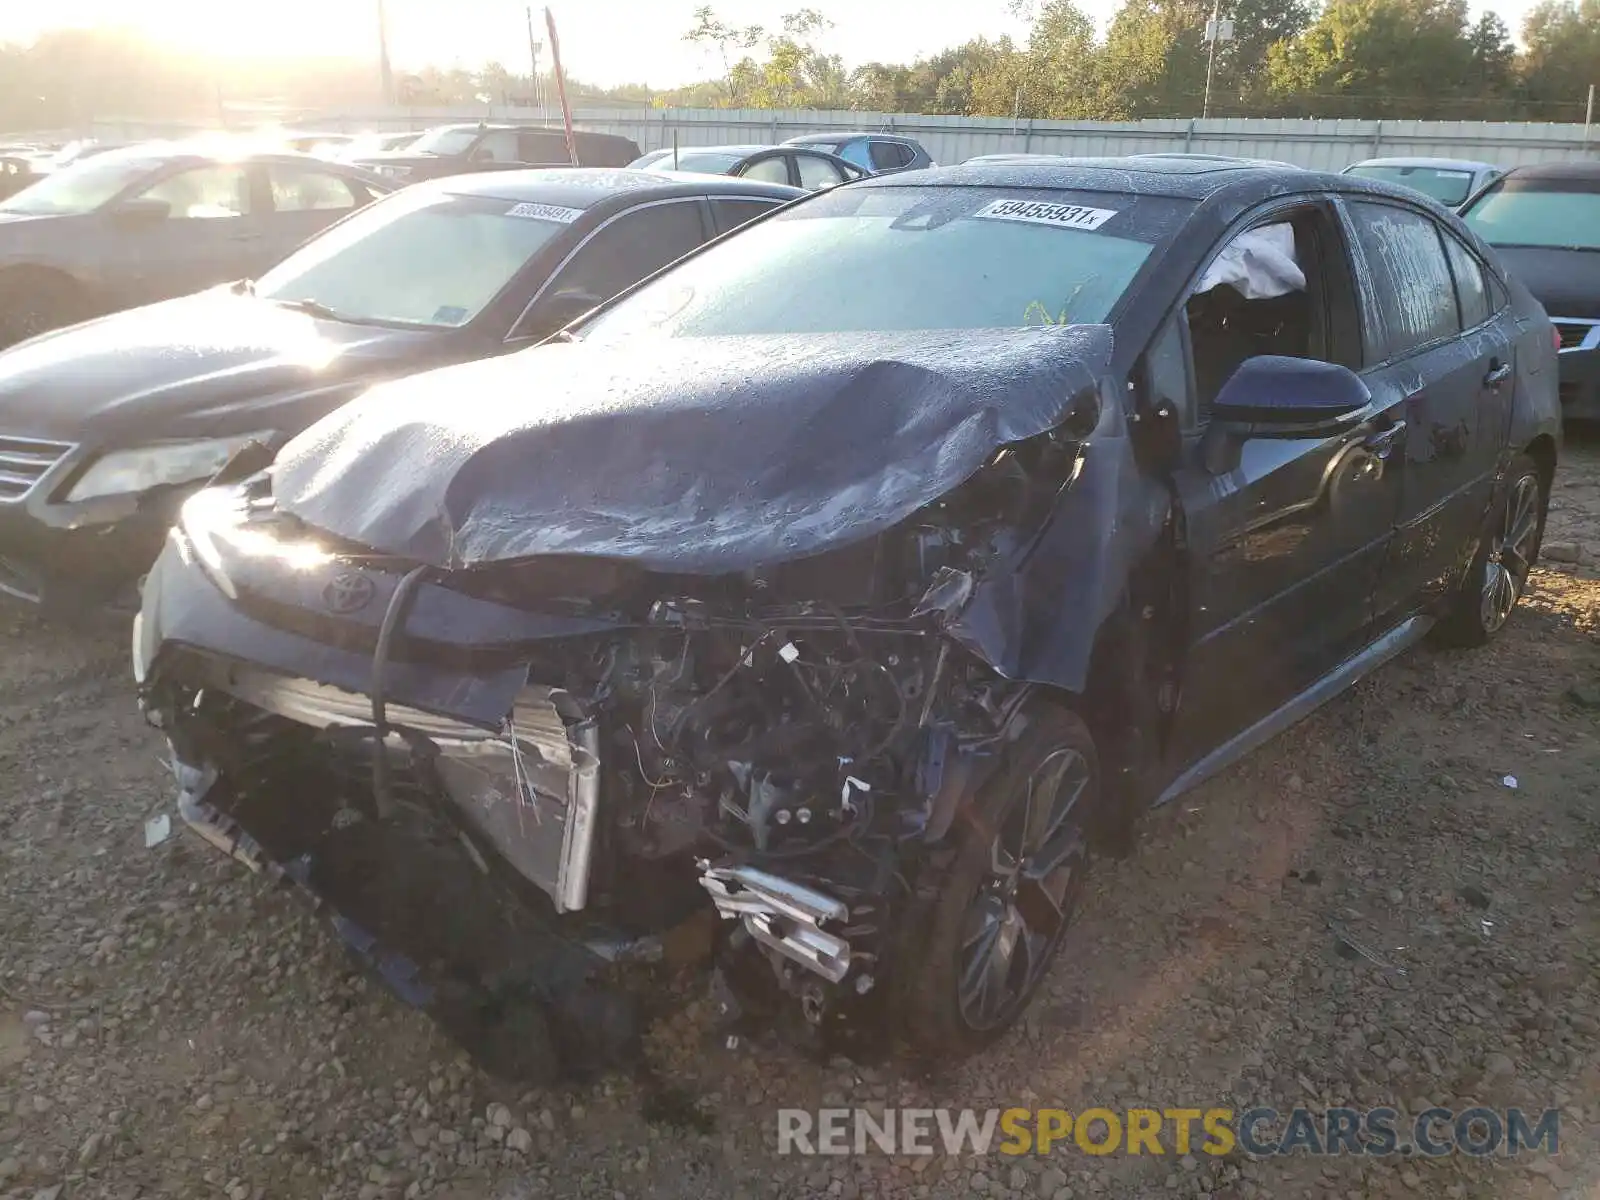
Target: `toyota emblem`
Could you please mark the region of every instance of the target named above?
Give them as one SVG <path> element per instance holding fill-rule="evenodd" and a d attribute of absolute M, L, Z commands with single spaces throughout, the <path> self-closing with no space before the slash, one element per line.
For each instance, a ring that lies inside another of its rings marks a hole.
<path fill-rule="evenodd" d="M 344 573 L 331 580 L 325 587 L 322 594 L 324 604 L 327 609 L 338 614 L 350 614 L 363 609 L 372 599 L 375 593 L 374 583 L 365 575 L 358 573 Z"/>

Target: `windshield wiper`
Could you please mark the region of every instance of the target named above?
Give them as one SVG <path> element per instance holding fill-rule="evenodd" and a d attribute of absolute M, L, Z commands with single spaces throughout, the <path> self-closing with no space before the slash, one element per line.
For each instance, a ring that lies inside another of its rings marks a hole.
<path fill-rule="evenodd" d="M 276 299 L 272 301 L 281 306 L 319 318 L 348 323 L 357 323 L 354 318 L 341 313 L 314 299 L 309 298 L 299 299 Z"/>

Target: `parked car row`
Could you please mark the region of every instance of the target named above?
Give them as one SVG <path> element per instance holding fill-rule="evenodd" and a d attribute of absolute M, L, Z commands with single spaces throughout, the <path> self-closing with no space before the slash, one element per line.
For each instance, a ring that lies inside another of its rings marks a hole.
<path fill-rule="evenodd" d="M 1532 294 L 1471 225 L 1415 193 L 1380 181 L 1202 157 L 1146 157 L 897 170 L 814 191 L 698 173 L 587 169 L 488 173 L 415 184 L 350 215 L 256 280 L 59 330 L 0 354 L 0 553 L 20 594 L 111 598 L 160 551 L 139 592 L 132 660 L 143 711 L 169 742 L 183 821 L 255 868 L 276 871 L 325 897 L 353 945 L 497 1072 L 524 1078 L 627 1056 L 639 1041 L 629 995 L 608 974 L 696 916 L 715 916 L 720 1012 L 750 1022 L 793 1022 L 827 1046 L 900 1040 L 944 1058 L 978 1050 L 1019 1020 L 1058 953 L 1097 853 L 1125 848 L 1131 822 L 1225 766 L 1425 635 L 1475 645 L 1504 627 L 1535 563 L 1561 440 L 1557 334 Z"/>

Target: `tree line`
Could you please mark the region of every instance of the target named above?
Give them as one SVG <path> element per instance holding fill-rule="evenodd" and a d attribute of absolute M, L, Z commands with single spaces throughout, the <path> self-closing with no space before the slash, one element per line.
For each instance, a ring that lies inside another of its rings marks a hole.
<path fill-rule="evenodd" d="M 1209 115 L 1254 117 L 1582 121 L 1589 85 L 1600 84 L 1600 0 L 1539 0 L 1522 25 L 1520 48 L 1493 12 L 1472 20 L 1465 0 L 1270 0 L 1221 0 L 1235 35 L 1212 50 L 1204 35 L 1213 0 L 1122 0 L 1103 37 L 1075 0 L 1018 0 L 1028 27 L 1024 38 L 976 39 L 910 63 L 871 62 L 852 69 L 820 47 L 831 22 L 813 7 L 790 12 L 776 27 L 730 25 L 709 6 L 700 8 L 684 38 L 709 52 L 713 78 L 667 91 L 643 84 L 604 88 L 568 81 L 575 104 L 824 109 L 1087 120 L 1199 116 L 1211 73 Z M 26 45 L 0 45 L 0 130 L 62 128 L 104 118 L 246 121 L 251 107 L 284 111 L 370 107 L 378 100 L 375 64 L 313 59 L 222 62 L 163 49 L 124 31 L 62 29 Z M 400 79 L 401 101 L 418 107 L 522 103 L 536 92 L 528 74 L 495 62 L 478 70 L 429 68 Z"/>
<path fill-rule="evenodd" d="M 1205 35 L 1212 0 L 1123 0 L 1102 39 L 1090 17 L 1072 0 L 1044 0 L 1027 13 L 1029 30 L 1025 40 L 979 38 L 909 64 L 873 62 L 852 70 L 816 47 L 829 22 L 814 8 L 791 13 L 776 30 L 728 25 L 709 6 L 699 9 L 685 39 L 714 51 L 724 67 L 719 79 L 652 96 L 653 103 L 676 106 L 782 107 L 1087 120 L 1198 116 L 1205 101 L 1208 67 L 1212 73 L 1209 110 L 1211 116 L 1582 121 L 1589 85 L 1600 84 L 1600 0 L 1540 0 L 1524 21 L 1520 51 L 1501 17 L 1491 12 L 1471 20 L 1466 0 L 1248 0 L 1223 0 L 1219 14 L 1232 21 L 1233 39 L 1218 42 L 1213 61 Z"/>

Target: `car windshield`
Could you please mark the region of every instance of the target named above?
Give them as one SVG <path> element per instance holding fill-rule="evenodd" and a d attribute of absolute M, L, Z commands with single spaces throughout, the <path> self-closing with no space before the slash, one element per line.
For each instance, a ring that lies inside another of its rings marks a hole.
<path fill-rule="evenodd" d="M 1449 207 L 1455 207 L 1466 200 L 1471 190 L 1473 173 L 1467 170 L 1420 166 L 1386 165 L 1365 165 L 1351 168 L 1348 174 L 1389 182 L 1421 192 Z"/>
<path fill-rule="evenodd" d="M 424 190 L 401 192 L 361 212 L 300 249 L 257 281 L 256 295 L 283 302 L 314 306 L 328 316 L 351 321 L 455 328 L 475 319 L 537 251 L 580 215 L 578 209 Z"/>
<path fill-rule="evenodd" d="M 1543 247 L 1600 250 L 1600 180 L 1524 179 L 1511 178 L 1498 183 L 1481 195 L 1463 216 L 1467 224 L 1489 244 L 1499 247 Z"/>
<path fill-rule="evenodd" d="M 683 171 L 723 175 L 746 157 L 741 153 L 680 151 L 675 159 L 670 150 L 665 156 L 646 165 L 644 169 L 661 172 Z"/>
<path fill-rule="evenodd" d="M 480 131 L 474 128 L 440 127 L 424 132 L 409 148 L 411 152 L 453 157 L 465 154 L 478 139 Z"/>
<path fill-rule="evenodd" d="M 36 183 L 0 204 L 0 212 L 33 215 L 72 215 L 89 213 L 101 207 L 159 166 L 159 160 L 107 154 L 94 156 L 78 163 L 55 170 Z"/>
<path fill-rule="evenodd" d="M 673 337 L 763 334 L 974 329 L 1099 322 L 1108 316 L 1158 242 L 1190 206 L 1188 201 L 1123 194 L 957 187 L 855 187 L 828 192 L 778 214 L 689 259 L 593 318 L 576 332 L 586 341 L 608 342 L 639 334 Z"/>

